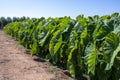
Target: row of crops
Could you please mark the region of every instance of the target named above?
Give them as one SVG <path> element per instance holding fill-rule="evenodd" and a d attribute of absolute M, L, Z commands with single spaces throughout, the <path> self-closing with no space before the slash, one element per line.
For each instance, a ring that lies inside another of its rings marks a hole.
<path fill-rule="evenodd" d="M 62 66 L 64 68 L 68 70 L 72 77 L 73 77 L 79 80 L 85 75 L 89 76 L 91 80 L 119 80 L 120 78 L 120 17 L 118 13 L 113 13 L 115 14 L 102 16 L 101 17 L 97 15 L 91 17 L 87 17 L 87 18 L 82 15 L 77 16 L 75 20 L 68 17 L 49 18 L 47 19 L 43 18 L 31 20 L 26 20 L 19 22 L 14 22 L 7 24 L 4 28 L 4 32 L 9 35 L 10 35 L 16 39 L 21 44 L 27 48 L 30 49 L 30 54 L 33 55 L 37 55 L 42 57 L 48 60 L 54 64 L 58 64 Z"/>
<path fill-rule="evenodd" d="M 5 18 L 6 17 L 0 17 L 0 29 L 4 29 L 2 28 L 9 23 L 18 21 L 22 21 L 30 19 L 31 18 L 27 17 L 23 16 L 24 17 L 12 17 L 14 18 L 9 17 Z M 31 20 L 34 19 L 33 17 Z"/>

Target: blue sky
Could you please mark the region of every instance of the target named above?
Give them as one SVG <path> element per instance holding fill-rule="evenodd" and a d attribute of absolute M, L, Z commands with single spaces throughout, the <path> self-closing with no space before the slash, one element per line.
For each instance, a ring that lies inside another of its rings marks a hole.
<path fill-rule="evenodd" d="M 92 16 L 98 14 L 96 15 L 100 15 L 111 14 L 115 12 L 119 12 L 120 14 L 120 1 L 118 0 L 0 0 L 0 16 L 4 16 L 5 17 L 9 16 L 12 17 L 14 16 L 19 17 L 23 16 L 34 17 L 51 17 L 49 16 L 53 17 L 70 16 L 73 18 L 74 18 L 78 15 L 80 14 L 84 14 L 86 16 Z"/>

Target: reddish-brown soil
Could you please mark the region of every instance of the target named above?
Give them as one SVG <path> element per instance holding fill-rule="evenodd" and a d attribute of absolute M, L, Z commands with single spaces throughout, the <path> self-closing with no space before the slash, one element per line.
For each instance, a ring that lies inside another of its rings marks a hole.
<path fill-rule="evenodd" d="M 64 74 L 64 70 L 62 70 L 56 67 L 57 66 L 52 66 L 50 63 L 43 60 L 38 57 L 29 55 L 30 54 L 26 54 L 26 49 L 20 45 L 18 45 L 16 41 L 10 37 L 4 34 L 4 33 L 1 29 L 0 31 L 0 80 L 71 80 L 70 77 Z"/>

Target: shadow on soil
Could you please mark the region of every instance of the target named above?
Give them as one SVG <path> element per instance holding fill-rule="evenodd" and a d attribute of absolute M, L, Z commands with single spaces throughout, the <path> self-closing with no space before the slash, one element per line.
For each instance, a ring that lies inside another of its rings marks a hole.
<path fill-rule="evenodd" d="M 35 58 L 32 60 L 39 62 L 47 62 L 43 59 L 39 58 Z"/>

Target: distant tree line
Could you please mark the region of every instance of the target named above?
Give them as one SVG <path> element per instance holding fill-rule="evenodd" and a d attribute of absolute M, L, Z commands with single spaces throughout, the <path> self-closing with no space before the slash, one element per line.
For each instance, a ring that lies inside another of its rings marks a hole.
<path fill-rule="evenodd" d="M 0 29 L 4 29 L 2 28 L 7 24 L 13 22 L 17 22 L 15 21 L 19 22 L 17 21 L 23 21 L 31 18 L 27 17 L 23 16 L 24 17 L 12 17 L 14 18 L 9 17 L 5 18 L 6 17 L 0 17 Z M 32 19 L 34 19 L 33 17 Z"/>

